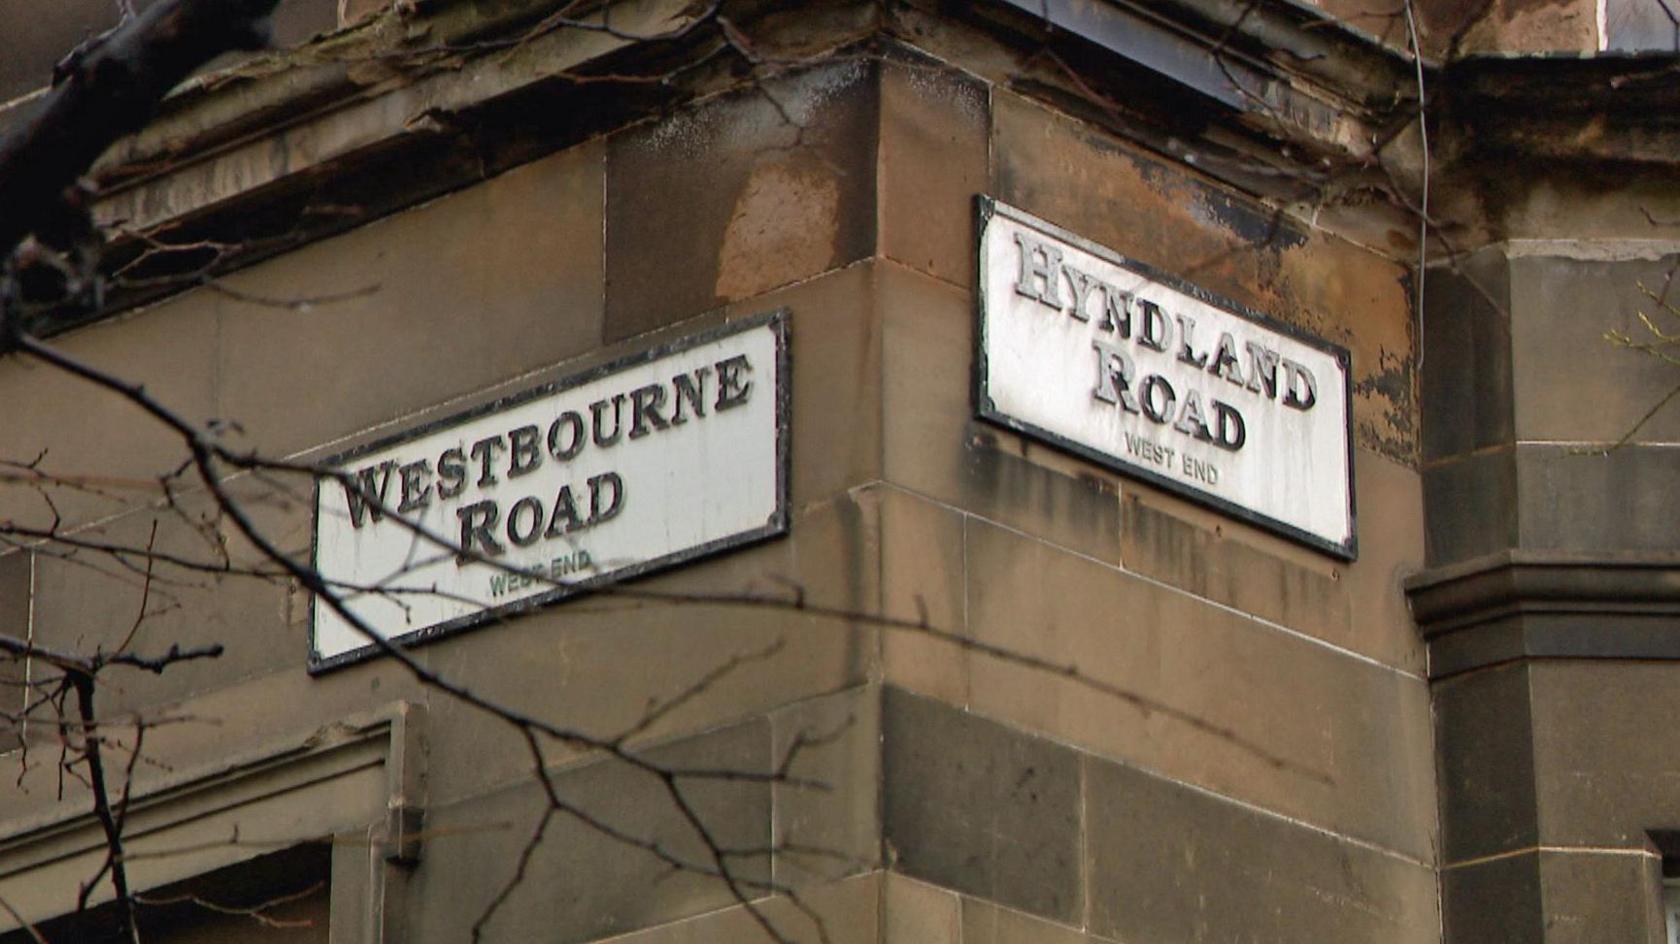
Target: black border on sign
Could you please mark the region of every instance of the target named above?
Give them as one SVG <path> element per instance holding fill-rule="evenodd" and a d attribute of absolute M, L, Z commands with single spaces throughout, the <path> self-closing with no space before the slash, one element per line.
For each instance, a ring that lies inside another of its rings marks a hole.
<path fill-rule="evenodd" d="M 388 637 L 393 644 L 408 648 L 618 583 L 664 570 L 728 550 L 786 535 L 789 527 L 790 412 L 791 392 L 788 309 L 783 308 L 716 326 L 609 362 L 556 381 L 542 384 L 347 450 L 322 461 L 322 465 L 332 466 L 535 400 L 558 394 L 612 374 L 729 337 L 768 327 L 775 338 L 776 507 L 764 525 L 614 570 L 586 580 L 430 626 Z M 382 654 L 382 648 L 372 643 L 328 658 L 320 658 L 315 640 L 318 597 L 311 593 L 310 606 L 308 673 L 315 675 Z M 316 477 L 312 519 L 311 568 L 317 563 L 321 478 Z"/>
<path fill-rule="evenodd" d="M 1021 433 L 1119 473 L 1138 478 L 1220 512 L 1344 560 L 1357 560 L 1358 539 L 1353 468 L 1353 428 L 1350 354 L 1347 349 L 1161 271 L 984 194 L 977 194 L 975 241 L 976 269 L 976 320 L 973 389 L 976 415 L 987 422 Z M 1327 540 L 1288 523 L 1202 491 L 1098 449 L 1080 443 L 998 410 L 988 394 L 986 259 L 984 251 L 986 233 L 994 216 L 1003 216 L 1144 277 L 1331 355 L 1341 367 L 1346 427 L 1343 434 L 1346 454 L 1348 538 L 1341 542 Z"/>

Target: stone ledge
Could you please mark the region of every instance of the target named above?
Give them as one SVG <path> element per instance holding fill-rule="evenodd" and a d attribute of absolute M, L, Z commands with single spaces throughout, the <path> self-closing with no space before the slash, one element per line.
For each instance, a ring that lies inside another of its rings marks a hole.
<path fill-rule="evenodd" d="M 1417 574 L 1404 582 L 1416 623 L 1430 647 L 1430 678 L 1435 679 L 1516 659 L 1557 658 L 1680 659 L 1680 552 L 1625 553 L 1507 550 Z"/>

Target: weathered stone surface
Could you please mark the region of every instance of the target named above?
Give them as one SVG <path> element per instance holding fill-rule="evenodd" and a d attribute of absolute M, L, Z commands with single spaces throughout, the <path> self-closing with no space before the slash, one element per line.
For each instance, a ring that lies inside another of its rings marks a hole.
<path fill-rule="evenodd" d="M 881 515 L 881 553 L 882 615 L 932 630 L 886 626 L 881 629 L 881 661 L 885 682 L 958 705 L 968 704 L 969 655 L 960 642 L 966 635 L 964 531 L 967 517 L 960 512 L 888 486 L 874 491 Z"/>
<path fill-rule="evenodd" d="M 963 937 L 960 895 L 907 877 L 896 872 L 885 872 L 884 878 L 883 917 L 880 944 L 961 944 Z"/>
<path fill-rule="evenodd" d="M 771 712 L 773 762 L 788 773 L 790 781 L 774 784 L 774 842 L 780 851 L 774 861 L 774 881 L 781 887 L 803 888 L 878 868 L 881 856 L 880 686 L 870 685 L 802 701 Z"/>
<path fill-rule="evenodd" d="M 1530 667 L 1515 663 L 1441 681 L 1435 685 L 1436 731 L 1440 769 L 1443 862 L 1453 863 L 1533 845 L 1537 841 L 1535 763 L 1529 693 Z"/>
<path fill-rule="evenodd" d="M 605 738 L 636 728 L 652 704 L 664 703 L 704 681 L 706 674 L 738 662 L 644 732 L 646 736 L 669 736 L 766 712 L 781 705 L 856 685 L 867 679 L 876 658 L 875 630 L 865 621 L 800 613 L 791 602 L 800 590 L 807 604 L 843 613 L 869 613 L 873 608 L 873 523 L 849 499 L 841 498 L 796 515 L 788 538 L 735 552 L 591 597 L 572 600 L 442 640 L 418 650 L 447 678 L 530 713 Z M 430 718 L 436 765 L 429 788 L 436 802 L 451 802 L 525 777 L 530 766 L 520 735 L 485 713 L 450 706 Z M 571 755 L 571 747 L 549 744 L 551 763 Z M 850 828 L 836 824 L 842 838 L 856 836 Z"/>
<path fill-rule="evenodd" d="M 1668 939 L 1661 908 L 1662 867 L 1660 857 L 1645 850 L 1622 854 L 1607 854 L 1595 851 L 1546 851 L 1539 852 L 1539 871 L 1544 915 L 1546 944 L 1594 944 L 1601 941 L 1630 942 L 1634 944 L 1661 944 Z"/>
<path fill-rule="evenodd" d="M 1242 940 L 1265 944 L 1306 941 L 1433 942 L 1440 940 L 1435 873 L 1427 864 L 1395 857 L 1130 768 L 1087 756 L 1086 763 L 1089 930 L 1118 940 L 1208 942 Z"/>
<path fill-rule="evenodd" d="M 1558 52 L 1593 53 L 1597 48 L 1597 6 L 1587 0 L 1499 0 L 1480 7 L 1469 7 L 1446 0 L 1430 0 L 1418 7 L 1419 28 L 1427 35 L 1426 48 L 1432 46 L 1442 55 L 1451 47 L 1461 53 L 1499 53 L 1512 54 Z"/>
<path fill-rule="evenodd" d="M 971 395 L 974 305 L 970 293 L 889 262 L 880 264 L 879 301 L 883 335 L 883 477 L 895 484 L 1109 562 L 1119 560 L 1119 488 L 1116 477 L 1026 438 L 975 421 Z"/>
<path fill-rule="evenodd" d="M 1543 845 L 1647 849 L 1647 830 L 1675 826 L 1673 786 L 1680 777 L 1680 729 L 1666 721 L 1680 711 L 1680 665 L 1664 661 L 1536 661 L 1527 671 L 1532 702 L 1532 731 L 1513 730 L 1512 737 L 1532 737 L 1539 842 Z"/>
<path fill-rule="evenodd" d="M 914 877 L 1065 922 L 1076 920 L 1083 908 L 1080 862 L 1081 835 L 1079 761 L 1076 752 L 943 704 L 888 687 L 883 706 L 884 837 L 893 866 Z"/>
<path fill-rule="evenodd" d="M 1436 815 L 1429 697 L 1424 681 L 1264 624 L 1180 591 L 971 518 L 966 533 L 970 632 L 977 641 L 1041 662 L 1039 667 L 973 653 L 969 703 L 974 710 L 1199 786 L 1412 856 L 1429 856 Z M 1085 684 L 1041 667 L 1074 667 Z"/>
<path fill-rule="evenodd" d="M 974 196 L 986 190 L 988 173 L 989 86 L 934 61 L 907 58 L 887 60 L 880 68 L 879 219 L 879 250 L 882 255 L 959 286 L 969 288 L 974 280 Z"/>
<path fill-rule="evenodd" d="M 1511 282 L 1508 262 L 1498 249 L 1483 249 L 1458 262 L 1453 269 L 1432 268 L 1428 271 L 1423 305 L 1425 358 L 1420 378 L 1420 396 L 1428 408 L 1422 418 L 1422 451 L 1425 461 L 1465 455 L 1484 448 L 1512 443 L 1516 434 L 1512 403 Z"/>
<path fill-rule="evenodd" d="M 963 897 L 962 902 L 962 944 L 1090 944 L 1096 939 L 1074 930 L 975 898 Z"/>
<path fill-rule="evenodd" d="M 568 805 L 633 838 L 634 842 L 614 838 L 572 816 L 560 813 L 551 821 L 519 887 L 484 928 L 489 940 L 587 941 L 734 904 L 729 887 L 715 877 L 691 872 L 673 874 L 669 865 L 634 843 L 655 843 L 670 854 L 702 868 L 716 868 L 715 861 L 660 779 L 617 760 L 602 760 L 552 775 L 557 793 Z M 536 784 L 529 782 L 428 811 L 427 862 L 414 873 L 410 890 L 415 938 L 428 941 L 469 940 L 472 926 L 512 877 L 522 847 L 538 826 L 545 805 Z M 743 851 L 725 858 L 731 875 L 750 885 L 768 881 L 771 808 L 769 784 L 747 780 L 709 780 L 684 777 L 678 787 L 717 847 Z M 683 768 L 764 773 L 770 769 L 770 724 L 761 719 L 665 746 L 650 755 L 659 762 Z"/>
<path fill-rule="evenodd" d="M 489 182 L 282 257 L 227 280 L 229 287 L 254 296 L 283 299 L 350 293 L 354 297 L 297 308 L 217 298 L 217 414 L 240 421 L 253 443 L 269 453 L 286 454 L 358 432 L 589 350 L 600 343 L 602 302 L 601 207 L 602 145 L 596 141 L 516 169 Z M 331 352 L 335 368 L 322 370 L 322 351 Z"/>
<path fill-rule="evenodd" d="M 1428 463 L 1422 471 L 1427 561 L 1430 566 L 1440 566 L 1504 550 L 1518 544 L 1520 496 L 1512 447 L 1505 447 Z"/>
<path fill-rule="evenodd" d="M 881 912 L 886 906 L 882 893 L 883 873 L 872 873 L 804 891 L 801 899 L 813 914 L 802 913 L 783 897 L 754 902 L 756 914 L 737 906 L 642 931 L 611 938 L 600 944 L 770 944 L 776 940 L 760 921 L 767 923 L 782 940 L 800 941 L 819 940 L 822 932 L 832 944 L 877 944 L 877 923 L 882 920 Z"/>
<path fill-rule="evenodd" d="M 698 105 L 653 123 L 631 127 L 609 138 L 607 182 L 607 340 L 615 341 L 806 278 L 872 254 L 875 234 L 874 199 L 878 93 L 873 66 L 856 59 L 820 67 Z"/>
<path fill-rule="evenodd" d="M 1544 914 L 1536 855 L 1530 852 L 1442 869 L 1441 880 L 1444 940 L 1456 944 L 1540 944 L 1545 940 L 1543 926 Z"/>

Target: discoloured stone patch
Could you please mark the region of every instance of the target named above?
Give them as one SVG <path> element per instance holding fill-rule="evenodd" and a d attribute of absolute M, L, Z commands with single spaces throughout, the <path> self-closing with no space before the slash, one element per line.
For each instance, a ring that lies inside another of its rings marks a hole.
<path fill-rule="evenodd" d="M 796 165 L 760 164 L 752 173 L 740 195 L 726 227 L 718 261 L 717 296 L 721 298 L 742 298 L 758 294 L 783 282 L 787 269 L 816 272 L 826 268 L 835 255 L 839 188 L 835 178 L 817 173 L 813 168 Z"/>

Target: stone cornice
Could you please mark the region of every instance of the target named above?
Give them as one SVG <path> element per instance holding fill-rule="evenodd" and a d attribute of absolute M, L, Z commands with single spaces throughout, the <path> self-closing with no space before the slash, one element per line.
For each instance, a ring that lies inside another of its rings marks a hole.
<path fill-rule="evenodd" d="M 113 287 L 107 310 L 120 310 L 185 286 L 199 274 L 227 271 L 438 195 L 688 99 L 747 82 L 714 25 L 684 33 L 700 6 L 681 0 L 621 0 L 596 7 L 611 12 L 612 32 L 540 28 L 559 5 L 550 0 L 485 5 L 431 0 L 393 5 L 373 20 L 302 47 L 199 77 L 177 91 L 152 126 L 113 147 L 98 165 L 97 219 L 120 228 L 108 260 L 115 270 L 145 256 L 145 265 L 125 270 L 137 288 Z M 1139 76 L 1205 103 L 1193 109 L 1136 96 L 1138 107 L 1207 123 L 1221 145 L 1194 145 L 1186 160 L 1238 187 L 1263 188 L 1321 171 L 1320 158 L 1344 165 L 1366 160 L 1376 130 L 1402 90 L 1406 62 L 1347 31 L 1322 28 L 1329 20 L 1282 0 L 1173 0 L 1169 5 L 1055 2 L 1049 26 L 1026 11 L 1027 0 L 985 0 L 957 9 L 929 1 L 922 15 L 967 30 L 979 24 L 1020 58 L 1021 88 L 1033 87 L 1032 50 L 1043 50 L 1047 31 L 1057 44 L 1079 43 L 1091 81 Z M 883 15 L 875 4 L 857 0 L 856 15 L 800 18 L 765 0 L 734 0 L 723 7 L 775 72 L 840 49 L 854 53 L 897 41 L 916 43 L 901 24 L 920 0 Z M 164 232 L 170 244 L 199 244 L 216 259 L 157 251 L 138 232 Z M 668 75 L 669 81 L 604 85 L 573 81 L 580 74 Z M 1254 158 L 1223 171 L 1216 161 L 1225 144 L 1245 135 Z M 1147 145 L 1180 140 L 1186 128 L 1155 139 L 1138 132 Z M 67 318 L 34 326 L 48 333 L 79 323 Z"/>
<path fill-rule="evenodd" d="M 1415 575 L 1404 584 L 1416 622 L 1430 646 L 1430 675 L 1436 678 L 1512 660 L 1534 658 L 1680 659 L 1680 552 L 1628 554 L 1541 552 L 1509 550 Z"/>
<path fill-rule="evenodd" d="M 562 5 L 553 0 L 516 0 L 492 5 L 420 0 L 395 4 L 368 22 L 295 49 L 200 77 L 176 92 L 159 120 L 111 150 L 96 169 L 102 188 L 95 215 L 125 232 L 166 229 L 170 242 L 222 247 L 214 267 L 188 255 L 129 272 L 148 287 L 110 295 L 113 311 L 182 287 L 158 278 L 229 270 L 440 194 L 687 99 L 747 82 L 713 25 L 682 34 L 702 6 L 681 0 L 610 0 L 593 8 L 612 11 L 613 32 L 536 29 Z M 1031 95 L 1116 105 L 1119 113 L 1091 117 L 1226 183 L 1288 204 L 1340 170 L 1376 189 L 1413 185 L 1421 167 L 1415 135 L 1405 133 L 1417 95 L 1417 66 L 1409 57 L 1306 5 L 1285 0 L 979 0 L 965 4 L 910 0 L 883 8 L 864 0 L 822 17 L 793 17 L 768 0 L 730 0 L 723 9 L 767 51 L 764 68 L 776 71 L 825 49 L 868 50 L 870 42 L 921 44 L 907 18 L 970 34 L 953 42 L 952 66 L 986 73 L 973 56 L 1004 64 L 989 78 Z M 1537 154 L 1603 150 L 1654 157 L 1676 151 L 1642 129 L 1667 126 L 1678 109 L 1652 110 L 1637 129 L 1598 138 L 1528 133 L 1546 69 L 1563 68 L 1597 76 L 1590 88 L 1610 90 L 1622 76 L 1640 86 L 1638 100 L 1671 96 L 1670 84 L 1640 79 L 1660 64 L 1624 58 L 1611 60 L 1462 60 L 1445 69 L 1426 64 L 1430 83 L 1453 93 L 1455 122 L 1482 122 L 1501 131 L 1473 149 L 1438 139 L 1439 153 L 1465 156 L 1530 146 Z M 607 85 L 570 81 L 575 75 L 628 73 L 672 76 L 672 81 Z M 110 261 L 119 268 L 148 251 L 141 240 L 119 238 Z M 1063 76 L 1038 57 L 1049 49 L 1064 55 L 1078 72 Z M 1371 206 L 1364 213 L 1388 226 L 1394 207 Z M 996 48 L 982 54 L 973 31 L 984 31 Z M 1524 77 L 1512 90 L 1500 91 L 1506 73 Z M 1462 102 L 1492 102 L 1485 116 Z M 1569 101 L 1604 98 L 1570 92 Z"/>

